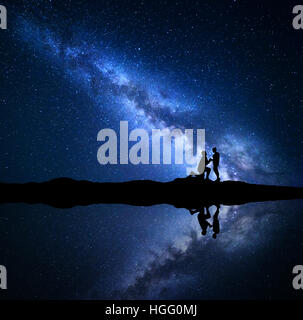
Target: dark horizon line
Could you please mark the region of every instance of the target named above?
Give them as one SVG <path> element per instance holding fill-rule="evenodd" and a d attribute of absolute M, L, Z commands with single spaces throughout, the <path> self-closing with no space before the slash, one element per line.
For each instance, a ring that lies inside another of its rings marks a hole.
<path fill-rule="evenodd" d="M 209 206 L 218 204 L 225 205 L 239 205 L 251 202 L 257 202 L 283 200 L 298 199 L 303 199 L 303 187 L 280 186 L 274 185 L 251 184 L 241 181 L 229 181 L 217 182 L 210 180 L 204 180 L 200 177 L 189 177 L 183 178 L 178 178 L 172 181 L 165 182 L 161 182 L 150 180 L 134 180 L 123 182 L 93 182 L 85 180 L 76 180 L 69 178 L 57 178 L 43 182 L 9 183 L 0 183 L 1 188 L 0 203 L 11 203 L 44 204 L 59 208 L 71 208 L 75 206 L 84 206 L 96 204 L 126 204 L 136 206 L 149 206 L 161 204 L 167 204 L 175 206 L 177 208 L 198 208 L 202 206 Z"/>

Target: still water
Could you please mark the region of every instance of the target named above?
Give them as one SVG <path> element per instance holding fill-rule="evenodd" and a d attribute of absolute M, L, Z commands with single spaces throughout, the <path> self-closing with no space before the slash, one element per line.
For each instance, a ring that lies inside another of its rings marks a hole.
<path fill-rule="evenodd" d="M 303 204 L 302 200 L 291 200 L 248 204 L 234 207 L 222 206 L 217 214 L 215 205 L 209 208 L 211 217 L 207 220 L 210 224 L 206 236 L 202 235 L 197 212 L 192 215 L 185 209 L 177 209 L 168 205 L 145 207 L 138 207 L 123 205 L 96 205 L 66 209 L 58 209 L 42 205 L 9 204 L 0 206 L 0 264 L 6 266 L 8 274 L 8 288 L 2 298 L 35 299 L 251 299 L 302 298 L 302 293 L 292 288 L 292 270 L 295 265 L 303 264 L 303 217 L 302 212 Z M 216 239 L 213 238 L 214 229 L 220 227 Z"/>

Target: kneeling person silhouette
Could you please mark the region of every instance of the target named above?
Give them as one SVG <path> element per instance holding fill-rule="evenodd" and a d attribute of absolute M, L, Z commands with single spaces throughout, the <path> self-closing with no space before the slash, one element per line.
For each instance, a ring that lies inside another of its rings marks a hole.
<path fill-rule="evenodd" d="M 206 211 L 206 215 L 204 212 L 204 208 L 201 209 L 198 215 L 198 219 L 200 226 L 202 230 L 201 234 L 204 235 L 206 235 L 208 226 L 209 227 L 213 227 L 212 226 L 207 220 L 208 219 L 212 216 L 211 215 L 209 211 L 209 207 L 205 207 Z"/>
<path fill-rule="evenodd" d="M 209 179 L 210 171 L 211 173 L 211 168 L 207 167 L 207 165 L 213 160 L 207 158 L 207 153 L 206 151 L 202 151 L 201 154 L 202 156 L 198 166 L 198 170 L 199 174 L 202 178 L 204 181 L 205 177 L 205 173 L 206 175 L 206 179 Z"/>

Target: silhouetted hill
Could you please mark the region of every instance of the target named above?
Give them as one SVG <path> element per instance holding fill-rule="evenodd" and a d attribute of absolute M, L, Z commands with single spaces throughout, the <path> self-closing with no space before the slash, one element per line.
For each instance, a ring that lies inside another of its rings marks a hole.
<path fill-rule="evenodd" d="M 33 182 L 21 184 L 16 184 L 0 183 L 1 189 L 0 203 L 26 203 L 30 204 L 39 203 L 45 204 L 60 208 L 68 208 L 79 205 L 83 206 L 87 205 L 105 203 L 115 203 L 142 206 L 147 206 L 159 204 L 169 204 L 176 207 L 191 208 L 195 208 L 204 205 L 220 204 L 227 205 L 238 205 L 250 202 L 271 201 L 276 200 L 299 199 L 303 199 L 303 188 L 282 186 L 277 186 L 250 184 L 238 181 L 226 181 L 222 182 L 202 181 L 196 177 L 188 177 L 186 178 L 179 178 L 169 182 L 158 182 L 150 180 L 140 180 L 118 183 L 102 183 L 86 181 L 78 181 L 67 178 L 60 178 L 40 183 Z"/>

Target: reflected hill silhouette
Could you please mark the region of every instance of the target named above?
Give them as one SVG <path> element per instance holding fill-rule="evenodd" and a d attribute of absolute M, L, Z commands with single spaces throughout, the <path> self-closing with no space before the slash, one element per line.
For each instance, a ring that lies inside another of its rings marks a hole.
<path fill-rule="evenodd" d="M 251 184 L 239 181 L 230 181 L 216 182 L 209 180 L 202 180 L 197 177 L 190 176 L 185 178 L 178 178 L 172 181 L 166 182 L 160 182 L 149 180 L 137 180 L 125 182 L 108 183 L 104 183 L 85 181 L 79 181 L 68 178 L 59 178 L 45 182 L 38 183 L 32 182 L 22 184 L 8 183 L 0 183 L 1 188 L 0 203 L 25 203 L 32 204 L 39 203 L 48 205 L 59 208 L 70 208 L 76 206 L 83 206 L 95 204 L 125 204 L 137 206 L 150 206 L 160 204 L 168 204 L 180 208 L 193 209 L 215 205 L 239 205 L 251 202 L 271 201 L 278 200 L 299 199 L 303 199 L 303 187 L 295 187 Z"/>

